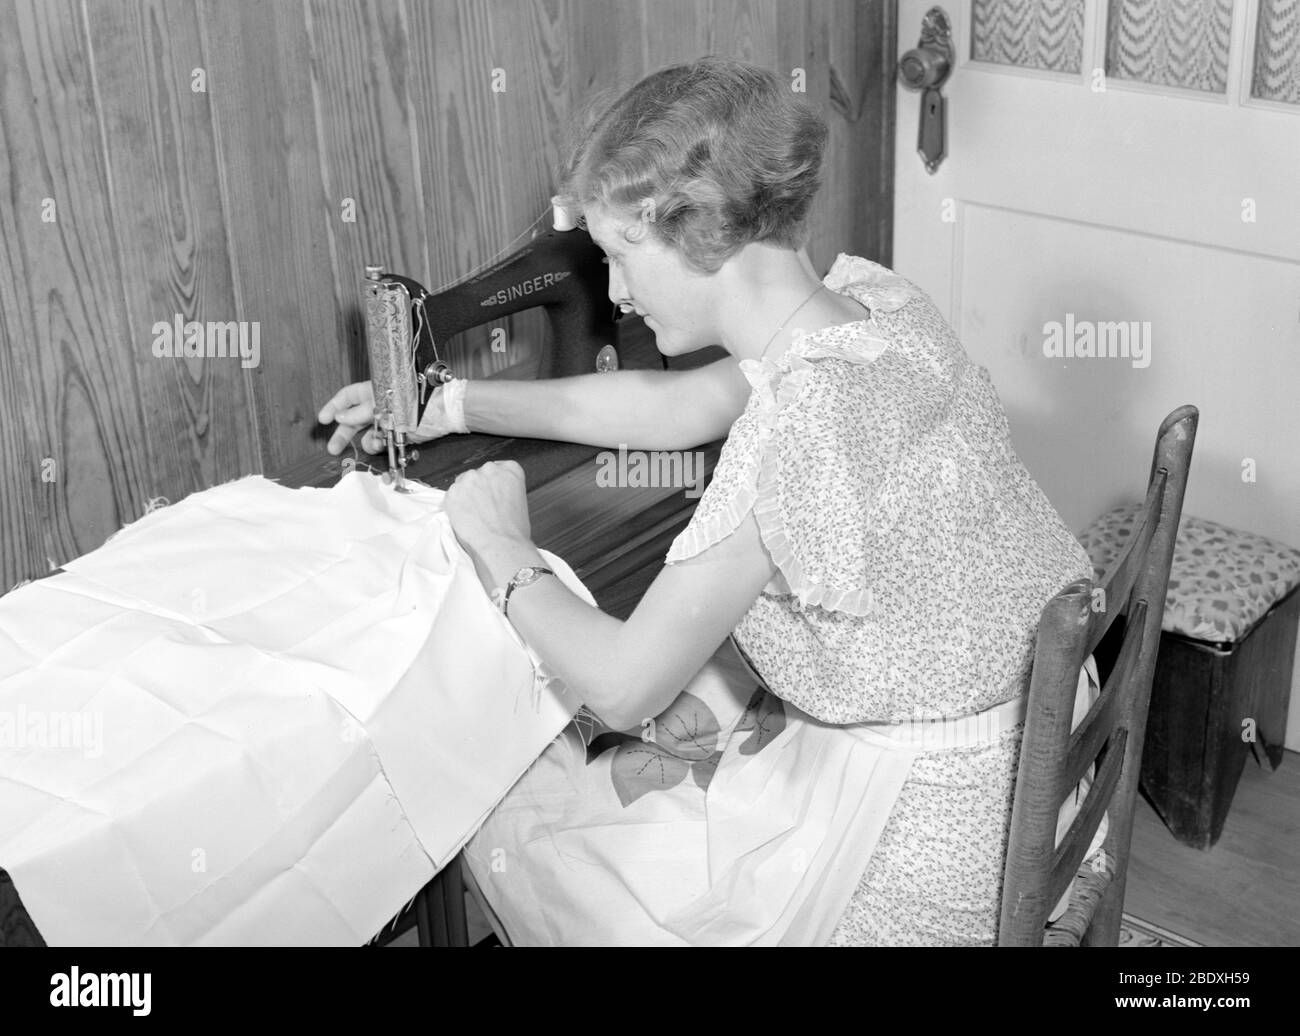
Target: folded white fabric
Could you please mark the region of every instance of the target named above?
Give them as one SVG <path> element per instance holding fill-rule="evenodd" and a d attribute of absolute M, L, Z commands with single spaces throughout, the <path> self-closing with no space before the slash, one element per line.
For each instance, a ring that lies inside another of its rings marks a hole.
<path fill-rule="evenodd" d="M 395 493 L 370 474 L 355 472 L 330 490 L 290 490 L 257 476 L 228 483 L 147 515 L 56 575 L 0 597 L 0 866 L 8 870 L 36 925 L 50 944 L 357 944 L 371 937 L 461 847 L 503 795 L 570 719 L 578 704 L 558 681 L 543 681 L 536 660 L 490 602 L 442 510 L 443 492 L 414 484 L 410 496 Z M 592 598 L 562 560 L 545 555 L 562 580 L 587 601 Z"/>

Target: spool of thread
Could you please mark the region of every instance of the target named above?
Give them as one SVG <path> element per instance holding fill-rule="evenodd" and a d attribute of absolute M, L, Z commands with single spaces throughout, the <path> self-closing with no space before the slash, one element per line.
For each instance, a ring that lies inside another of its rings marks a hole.
<path fill-rule="evenodd" d="M 569 209 L 561 204 L 559 195 L 551 197 L 551 202 L 553 210 L 553 228 L 558 231 L 569 231 L 577 228 L 577 221 Z"/>

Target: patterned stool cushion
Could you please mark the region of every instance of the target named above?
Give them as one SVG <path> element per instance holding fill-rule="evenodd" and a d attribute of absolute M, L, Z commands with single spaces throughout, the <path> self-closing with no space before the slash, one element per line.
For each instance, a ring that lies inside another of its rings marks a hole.
<path fill-rule="evenodd" d="M 1240 639 L 1270 608 L 1300 582 L 1300 552 L 1274 540 L 1184 514 L 1179 527 L 1168 586 L 1162 629 L 1204 642 L 1233 643 Z M 1089 554 L 1098 580 L 1126 543 L 1141 505 L 1134 504 L 1111 511 L 1094 521 L 1079 539 Z"/>

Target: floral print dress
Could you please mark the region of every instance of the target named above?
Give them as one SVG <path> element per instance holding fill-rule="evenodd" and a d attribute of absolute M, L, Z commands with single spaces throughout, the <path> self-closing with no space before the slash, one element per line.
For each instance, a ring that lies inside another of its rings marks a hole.
<path fill-rule="evenodd" d="M 1034 638 L 1043 606 L 1061 587 L 1092 572 L 1087 556 L 1016 457 L 1001 405 L 985 370 L 971 362 L 933 303 L 909 281 L 870 261 L 841 254 L 824 283 L 867 307 L 868 318 L 802 335 L 778 359 L 740 363 L 753 388 L 691 522 L 672 545 L 667 563 L 688 559 L 728 536 L 751 511 L 778 571 L 714 659 L 647 731 L 611 732 L 583 713 L 507 796 L 465 851 L 470 870 L 514 942 L 603 944 L 666 943 L 992 944 L 996 937 L 1001 880 Z M 915 734 L 936 729 L 955 735 L 933 740 Z M 956 727 L 963 718 L 981 720 L 978 729 Z"/>

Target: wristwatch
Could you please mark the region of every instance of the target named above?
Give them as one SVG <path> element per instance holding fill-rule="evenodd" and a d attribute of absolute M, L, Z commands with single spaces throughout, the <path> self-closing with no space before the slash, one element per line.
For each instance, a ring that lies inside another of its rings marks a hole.
<path fill-rule="evenodd" d="M 499 587 L 493 590 L 491 594 L 492 600 L 508 618 L 508 606 L 509 600 L 514 591 L 519 588 L 535 582 L 543 575 L 554 575 L 553 570 L 542 566 L 523 566 L 515 573 L 504 588 Z"/>

